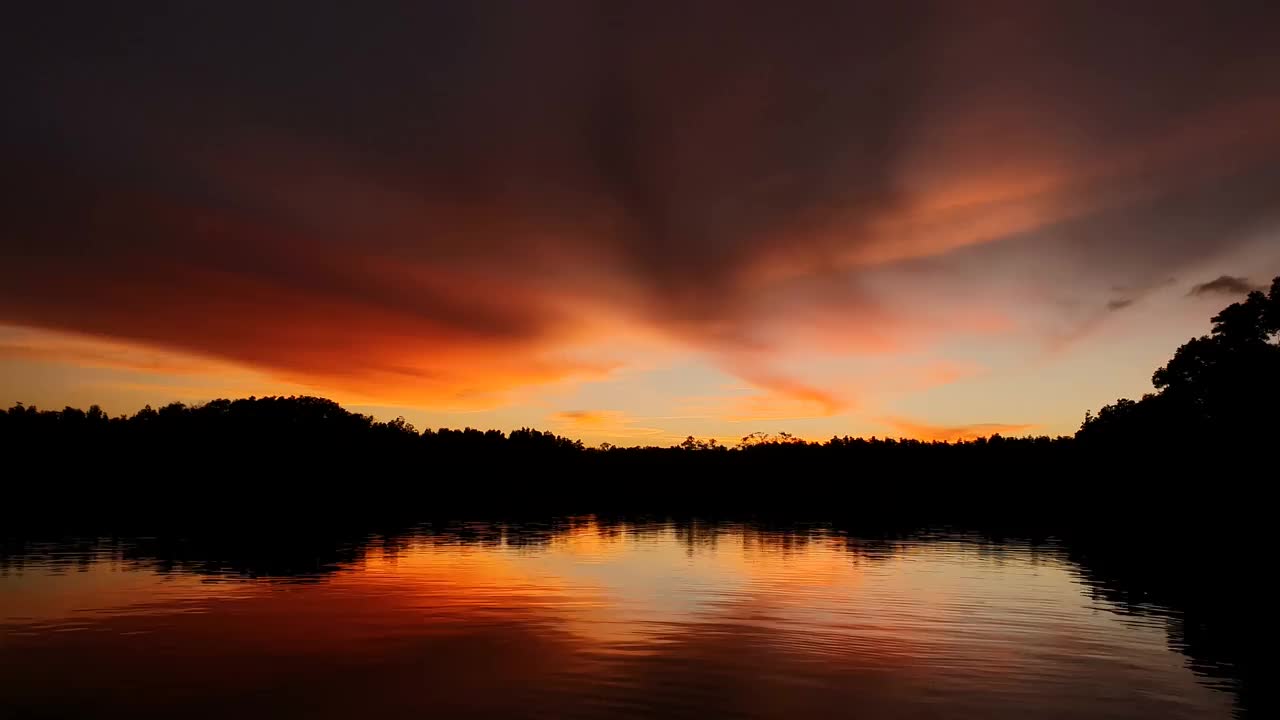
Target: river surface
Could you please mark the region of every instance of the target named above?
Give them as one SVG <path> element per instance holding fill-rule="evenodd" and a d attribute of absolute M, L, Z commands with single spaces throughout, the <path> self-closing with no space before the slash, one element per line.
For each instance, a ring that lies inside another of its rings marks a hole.
<path fill-rule="evenodd" d="M 6 540 L 0 560 L 0 717 L 6 718 L 624 718 L 1227 718 L 1242 712 L 1230 673 L 1209 671 L 1180 645 L 1180 612 L 1159 605 L 1116 601 L 1055 542 L 996 541 L 962 534 L 867 538 L 821 526 L 767 527 L 730 523 L 606 522 L 580 518 L 546 524 L 452 523 L 326 538 L 280 535 L 228 539 L 86 538 Z"/>

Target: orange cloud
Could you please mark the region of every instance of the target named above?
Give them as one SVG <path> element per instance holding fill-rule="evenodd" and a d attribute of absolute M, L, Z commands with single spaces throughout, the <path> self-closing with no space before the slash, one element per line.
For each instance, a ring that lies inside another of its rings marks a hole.
<path fill-rule="evenodd" d="M 950 119 L 948 125 L 936 130 L 912 149 L 898 170 L 916 190 L 869 213 L 860 207 L 857 215 L 834 213 L 800 226 L 785 228 L 757 254 L 742 275 L 753 287 L 828 272 L 835 268 L 871 267 L 940 255 L 973 245 L 995 242 L 1092 214 L 1140 205 L 1170 190 L 1170 178 L 1181 177 L 1175 186 L 1210 182 L 1257 165 L 1258 156 L 1280 152 L 1280 135 L 1273 130 L 1280 119 L 1280 100 L 1266 97 L 1247 99 L 1183 118 L 1171 129 L 1106 153 L 1083 154 L 1042 131 L 1053 123 L 1047 118 L 1014 117 L 1015 137 L 1005 137 L 1002 166 L 990 166 L 990 130 L 1008 122 L 988 110 Z M 1027 124 L 1039 125 L 1041 132 L 1027 133 Z"/>
<path fill-rule="evenodd" d="M 734 423 L 764 420 L 781 420 L 831 417 L 851 409 L 853 405 L 851 400 L 839 394 L 825 391 L 813 386 L 793 381 L 786 377 L 752 374 L 748 387 L 736 389 L 736 394 L 724 396 L 703 396 L 687 398 L 682 401 L 682 408 L 689 416 L 710 418 Z"/>
<path fill-rule="evenodd" d="M 982 372 L 982 368 L 974 364 L 942 360 L 930 363 L 919 369 L 917 388 L 927 388 L 950 384 L 966 378 L 971 377 Z"/>
<path fill-rule="evenodd" d="M 137 196 L 114 194 L 92 217 L 46 218 L 18 231 L 56 244 L 70 237 L 111 235 L 137 227 L 135 218 L 147 217 L 145 232 L 157 240 L 186 237 L 192 246 L 174 257 L 137 252 L 71 265 L 54 256 L 29 258 L 25 276 L 14 281 L 0 299 L 0 319 L 59 331 L 100 336 L 103 342 L 10 346 L 7 353 L 70 361 L 191 372 L 231 365 L 268 371 L 283 380 L 323 388 L 360 400 L 390 400 L 444 407 L 485 407 L 501 402 L 504 392 L 522 386 L 604 376 L 617 365 L 607 360 L 575 358 L 572 351 L 582 334 L 569 318 L 563 297 L 526 288 L 518 302 L 506 302 L 479 278 L 468 284 L 448 273 L 429 274 L 423 265 L 417 282 L 400 284 L 395 271 L 372 259 L 302 250 L 322 243 L 289 234 L 289 229 L 212 215 L 197 208 L 162 204 Z M 235 248 L 235 264 L 221 258 L 219 248 Z M 58 293 L 47 291 L 50 277 L 58 277 Z"/>
<path fill-rule="evenodd" d="M 1006 436 L 1016 436 L 1025 434 L 1034 429 L 1035 425 L 1029 424 L 980 423 L 956 426 L 939 426 L 898 418 L 886 418 L 881 421 L 894 429 L 898 436 L 927 441 L 935 441 L 954 442 L 999 434 Z"/>
<path fill-rule="evenodd" d="M 595 429 L 625 421 L 625 414 L 613 411 L 571 410 L 554 413 L 550 418 L 554 421 L 580 428 Z"/>
<path fill-rule="evenodd" d="M 233 368 L 226 364 L 109 339 L 13 327 L 0 327 L 0 358 L 83 367 L 103 368 L 172 375 L 211 374 L 224 373 Z"/>
<path fill-rule="evenodd" d="M 609 410 L 567 410 L 554 413 L 548 418 L 552 426 L 557 432 L 590 442 L 607 441 L 617 444 L 669 444 L 679 438 L 661 429 L 642 425 L 644 418 L 636 418 L 624 412 Z"/>
<path fill-rule="evenodd" d="M 738 401 L 736 414 L 743 419 L 778 417 L 829 417 L 850 408 L 851 402 L 838 394 L 779 375 L 753 372 L 746 375 L 753 386 L 764 390 L 762 394 Z"/>

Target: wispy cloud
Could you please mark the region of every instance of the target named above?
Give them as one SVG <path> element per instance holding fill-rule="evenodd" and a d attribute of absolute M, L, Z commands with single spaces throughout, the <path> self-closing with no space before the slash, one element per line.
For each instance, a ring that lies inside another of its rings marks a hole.
<path fill-rule="evenodd" d="M 746 375 L 746 383 L 726 389 L 724 394 L 706 395 L 683 398 L 680 402 L 683 414 L 734 423 L 762 420 L 788 420 L 832 417 L 852 409 L 855 404 L 853 399 L 844 393 L 824 390 L 816 386 L 793 380 L 786 376 L 765 373 L 756 368 L 746 373 L 738 372 L 739 376 Z"/>
<path fill-rule="evenodd" d="M 586 410 L 565 410 L 553 414 L 549 417 L 553 422 L 568 425 L 580 429 L 596 429 L 607 426 L 614 426 L 628 423 L 628 418 L 625 413 L 614 411 Z"/>
<path fill-rule="evenodd" d="M 579 409 L 559 411 L 548 416 L 548 420 L 554 430 L 572 437 L 595 441 L 600 440 L 621 444 L 649 443 L 662 444 L 674 441 L 675 437 L 660 428 L 647 426 L 644 418 L 636 418 L 622 411 L 610 410 L 593 410 Z"/>
<path fill-rule="evenodd" d="M 951 426 L 943 426 L 924 423 L 903 418 L 890 417 L 881 421 L 892 429 L 898 436 L 930 441 L 934 440 L 952 442 L 963 440 L 970 440 L 980 437 L 988 437 L 994 434 L 1013 436 L 1025 434 L 1037 427 L 1032 424 L 981 423 Z"/>
<path fill-rule="evenodd" d="M 0 326 L 0 358 L 14 359 L 84 368 L 100 368 L 169 375 L 216 375 L 243 370 L 233 365 L 208 358 L 194 357 L 188 354 L 168 352 L 144 345 L 82 335 L 21 328 Z"/>

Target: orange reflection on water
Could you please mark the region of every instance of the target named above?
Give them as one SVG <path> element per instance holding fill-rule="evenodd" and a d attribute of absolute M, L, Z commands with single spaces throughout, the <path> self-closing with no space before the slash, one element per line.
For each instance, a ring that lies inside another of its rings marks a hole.
<path fill-rule="evenodd" d="M 586 519 L 547 527 L 459 526 L 343 541 L 341 549 L 300 543 L 308 575 L 271 578 L 245 577 L 254 566 L 187 557 L 180 562 L 107 548 L 62 564 L 52 552 L 0 564 L 0 659 L 7 670 L 0 684 L 0 711 L 129 718 L 182 716 L 343 717 L 396 713 L 456 717 L 904 717 L 1227 717 L 1231 698 L 1198 684 L 1181 656 L 1169 649 L 1163 619 L 1123 619 L 1085 595 L 1071 566 L 1054 550 L 951 539 L 863 541 L 821 528 L 778 531 L 739 525 L 608 524 Z"/>

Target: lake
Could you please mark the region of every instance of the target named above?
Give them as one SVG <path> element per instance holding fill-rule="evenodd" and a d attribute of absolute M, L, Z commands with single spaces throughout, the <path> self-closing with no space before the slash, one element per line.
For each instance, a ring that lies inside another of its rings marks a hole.
<path fill-rule="evenodd" d="M 1034 542 L 949 533 L 860 534 L 828 526 L 685 521 L 611 521 L 577 518 L 543 523 L 435 523 L 375 532 L 318 533 L 282 532 L 219 537 L 6 539 L 0 559 L 0 718 L 350 718 L 354 717 L 577 718 L 1226 718 L 1243 713 L 1238 679 L 1230 664 L 1194 650 L 1182 609 L 1145 600 L 1082 563 L 1064 543 L 1050 539 Z"/>

